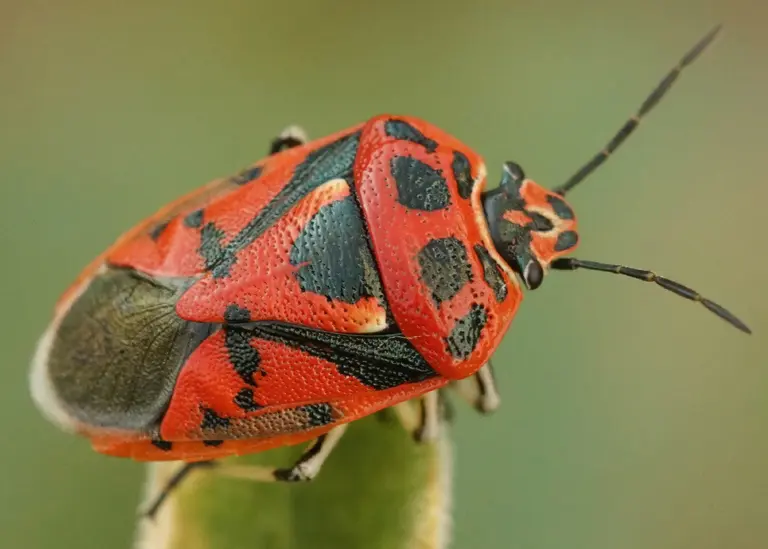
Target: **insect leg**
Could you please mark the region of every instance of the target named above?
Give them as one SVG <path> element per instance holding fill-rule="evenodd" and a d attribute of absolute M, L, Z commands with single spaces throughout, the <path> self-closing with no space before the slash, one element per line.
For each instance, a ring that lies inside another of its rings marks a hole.
<path fill-rule="evenodd" d="M 420 424 L 414 433 L 414 437 L 417 442 L 431 442 L 438 439 L 441 423 L 439 392 L 435 390 L 424 395 L 420 400 Z"/>
<path fill-rule="evenodd" d="M 309 481 L 316 477 L 321 469 L 323 464 L 345 432 L 347 424 L 341 424 L 312 442 L 295 464 L 288 468 L 277 468 L 265 466 L 222 463 L 217 463 L 215 473 L 230 477 L 263 482 L 272 482 L 276 481 L 291 482 Z"/>
<path fill-rule="evenodd" d="M 269 154 L 272 155 L 287 149 L 293 148 L 305 144 L 308 140 L 306 132 L 299 126 L 292 125 L 286 128 L 275 138 L 271 142 Z"/>
<path fill-rule="evenodd" d="M 486 414 L 494 412 L 500 406 L 500 397 L 496 387 L 492 366 L 489 361 L 472 376 L 458 381 L 452 384 L 452 386 L 462 399 L 466 401 L 481 413 Z"/>
<path fill-rule="evenodd" d="M 188 477 L 190 473 L 197 469 L 209 468 L 215 464 L 211 461 L 202 461 L 198 462 L 183 463 L 179 468 L 155 497 L 145 511 L 141 514 L 148 519 L 153 520 L 162 505 L 176 487 L 177 488 L 182 481 Z"/>
<path fill-rule="evenodd" d="M 401 424 L 412 436 L 416 442 L 422 443 L 431 442 L 437 439 L 444 419 L 448 419 L 446 415 L 447 403 L 439 390 L 434 390 L 416 399 L 398 404 L 393 408 Z"/>

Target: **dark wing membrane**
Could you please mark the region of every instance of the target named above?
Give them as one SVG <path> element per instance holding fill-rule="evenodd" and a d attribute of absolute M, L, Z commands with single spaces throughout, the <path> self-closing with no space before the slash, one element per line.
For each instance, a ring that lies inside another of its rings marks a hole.
<path fill-rule="evenodd" d="M 47 359 L 47 374 L 56 396 L 68 414 L 88 427 L 121 429 L 149 433 L 156 425 L 166 407 L 174 388 L 177 376 L 186 358 L 211 329 L 209 325 L 192 323 L 182 320 L 175 314 L 174 305 L 178 291 L 128 270 L 111 269 L 97 275 L 67 311 L 54 335 Z"/>

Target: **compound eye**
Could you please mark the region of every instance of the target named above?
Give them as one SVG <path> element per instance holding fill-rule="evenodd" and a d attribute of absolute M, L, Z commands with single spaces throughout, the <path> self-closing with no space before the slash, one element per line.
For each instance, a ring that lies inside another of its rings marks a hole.
<path fill-rule="evenodd" d="M 543 281 L 544 275 L 544 271 L 538 261 L 532 260 L 526 265 L 523 275 L 524 281 L 529 290 L 534 290 L 538 288 Z"/>

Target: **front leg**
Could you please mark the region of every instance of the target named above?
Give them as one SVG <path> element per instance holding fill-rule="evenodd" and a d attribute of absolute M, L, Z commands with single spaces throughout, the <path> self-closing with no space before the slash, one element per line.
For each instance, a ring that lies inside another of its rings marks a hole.
<path fill-rule="evenodd" d="M 175 489 L 195 470 L 204 470 L 230 477 L 261 482 L 290 482 L 309 481 L 315 478 L 321 469 L 323 464 L 332 451 L 347 428 L 347 424 L 341 424 L 313 441 L 297 461 L 290 468 L 280 468 L 257 465 L 248 465 L 224 463 L 215 461 L 207 461 L 184 463 L 168 481 L 158 494 L 147 507 L 143 514 L 146 518 L 153 519 L 164 502 Z"/>

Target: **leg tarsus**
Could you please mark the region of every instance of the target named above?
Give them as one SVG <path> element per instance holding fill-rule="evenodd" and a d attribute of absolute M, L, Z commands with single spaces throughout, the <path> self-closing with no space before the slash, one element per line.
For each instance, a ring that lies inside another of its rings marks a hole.
<path fill-rule="evenodd" d="M 265 466 L 217 463 L 216 473 L 231 477 L 262 482 L 305 482 L 314 479 L 320 471 L 326 459 L 331 453 L 347 428 L 347 424 L 341 424 L 325 434 L 317 438 L 305 451 L 292 467 L 286 468 L 277 468 Z"/>

